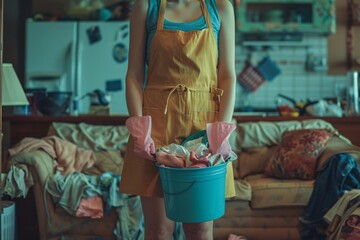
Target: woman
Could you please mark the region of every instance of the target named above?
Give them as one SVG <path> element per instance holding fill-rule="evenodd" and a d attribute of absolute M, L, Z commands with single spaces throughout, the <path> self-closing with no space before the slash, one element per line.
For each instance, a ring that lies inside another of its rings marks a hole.
<path fill-rule="evenodd" d="M 206 123 L 218 121 L 223 122 L 230 122 L 233 114 L 235 93 L 235 35 L 234 16 L 232 4 L 227 0 L 137 0 L 134 6 L 130 21 L 130 45 L 128 69 L 126 83 L 127 104 L 130 116 L 129 120 L 144 132 L 151 128 L 151 137 L 143 138 L 140 143 L 137 138 L 130 137 L 126 151 L 125 161 L 120 186 L 120 190 L 125 193 L 141 195 L 141 199 L 145 222 L 145 239 L 172 239 L 175 223 L 166 218 L 163 198 L 158 171 L 152 159 L 153 149 L 172 143 L 180 144 L 184 139 L 193 133 L 205 129 Z M 187 239 L 212 239 L 212 221 L 201 223 L 183 223 L 183 229 Z M 228 163 L 226 197 L 234 196 L 234 190 L 232 170 L 231 164 Z M 140 149 L 147 149 L 142 154 Z"/>

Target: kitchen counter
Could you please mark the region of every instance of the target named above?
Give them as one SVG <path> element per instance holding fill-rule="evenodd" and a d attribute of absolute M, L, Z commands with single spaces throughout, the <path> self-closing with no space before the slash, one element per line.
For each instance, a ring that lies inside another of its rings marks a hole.
<path fill-rule="evenodd" d="M 255 112 L 235 112 L 233 116 L 236 117 L 248 116 L 249 117 L 264 117 L 279 116 L 279 113 L 277 112 L 258 111 L 253 111 Z"/>

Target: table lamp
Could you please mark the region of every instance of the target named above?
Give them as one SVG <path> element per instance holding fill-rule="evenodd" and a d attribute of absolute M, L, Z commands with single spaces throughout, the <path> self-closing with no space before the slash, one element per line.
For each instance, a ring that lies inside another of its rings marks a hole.
<path fill-rule="evenodd" d="M 28 99 L 27 98 L 21 85 L 13 67 L 12 64 L 8 63 L 3 63 L 2 66 L 2 106 L 18 106 L 29 105 Z"/>

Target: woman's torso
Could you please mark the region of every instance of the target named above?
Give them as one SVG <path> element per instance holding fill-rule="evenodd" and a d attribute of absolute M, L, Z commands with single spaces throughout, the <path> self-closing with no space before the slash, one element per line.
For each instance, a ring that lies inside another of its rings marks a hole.
<path fill-rule="evenodd" d="M 160 0 L 149 0 L 149 5 L 147 18 L 146 25 L 147 36 L 146 53 L 146 62 L 148 62 L 150 53 L 150 46 L 155 33 L 157 29 L 157 23 L 159 12 Z M 179 23 L 170 21 L 165 19 L 164 22 L 164 29 L 175 30 L 180 30 L 186 32 L 195 30 L 199 30 L 207 28 L 205 19 L 203 15 L 201 17 L 193 21 L 184 23 Z M 220 20 L 218 12 L 216 6 L 216 0 L 205 0 L 206 5 L 209 13 L 212 24 L 215 39 L 218 44 L 218 37 L 220 26 Z"/>

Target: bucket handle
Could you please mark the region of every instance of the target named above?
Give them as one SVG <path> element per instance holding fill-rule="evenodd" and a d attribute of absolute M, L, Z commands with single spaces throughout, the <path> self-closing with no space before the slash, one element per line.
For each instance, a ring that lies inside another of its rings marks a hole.
<path fill-rule="evenodd" d="M 176 195 L 186 192 L 188 190 L 195 184 L 196 180 L 196 178 L 187 188 L 181 191 L 174 193 L 167 192 L 164 188 L 162 188 L 163 192 L 168 195 Z"/>

